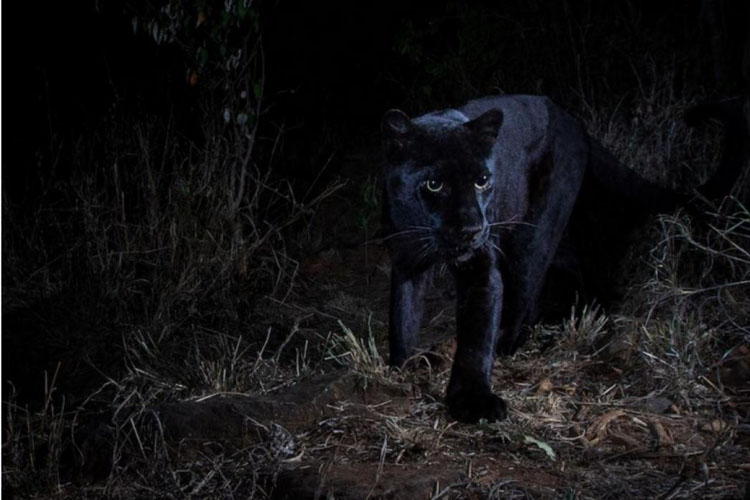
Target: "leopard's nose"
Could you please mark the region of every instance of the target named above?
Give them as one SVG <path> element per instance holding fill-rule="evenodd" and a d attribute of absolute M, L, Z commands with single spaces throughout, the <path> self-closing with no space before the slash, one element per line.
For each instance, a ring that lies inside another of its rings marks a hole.
<path fill-rule="evenodd" d="M 480 225 L 475 225 L 471 226 L 465 226 L 460 229 L 459 234 L 460 239 L 465 243 L 470 244 L 475 244 L 479 240 L 483 230 L 483 227 Z"/>

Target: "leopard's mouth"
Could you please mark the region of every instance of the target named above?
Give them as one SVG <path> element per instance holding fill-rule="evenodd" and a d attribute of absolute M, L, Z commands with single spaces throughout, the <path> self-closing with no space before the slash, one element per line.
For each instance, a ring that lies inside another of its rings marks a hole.
<path fill-rule="evenodd" d="M 458 246 L 447 249 L 445 253 L 449 261 L 456 263 L 461 263 L 466 261 L 470 259 L 474 254 L 478 247 L 468 246 Z"/>
<path fill-rule="evenodd" d="M 445 249 L 444 253 L 449 260 L 456 263 L 464 262 L 470 259 L 476 252 L 478 250 L 482 248 L 487 244 L 489 231 L 484 234 L 475 242 L 458 245 L 453 245 Z"/>

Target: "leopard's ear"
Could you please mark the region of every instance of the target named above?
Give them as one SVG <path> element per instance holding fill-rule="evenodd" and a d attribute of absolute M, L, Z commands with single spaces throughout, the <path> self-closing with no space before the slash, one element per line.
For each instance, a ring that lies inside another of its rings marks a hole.
<path fill-rule="evenodd" d="M 502 111 L 494 109 L 484 113 L 476 118 L 464 124 L 481 142 L 491 147 L 496 141 L 504 117 Z"/>
<path fill-rule="evenodd" d="M 381 127 L 384 147 L 386 153 L 386 157 L 391 161 L 395 161 L 400 154 L 403 153 L 410 141 L 412 140 L 414 132 L 414 125 L 410 119 L 403 111 L 396 109 L 391 109 L 384 114 Z"/>
<path fill-rule="evenodd" d="M 384 114 L 382 125 L 383 134 L 395 134 L 400 135 L 407 134 L 411 131 L 413 124 L 407 115 L 402 111 L 398 109 L 391 109 Z"/>

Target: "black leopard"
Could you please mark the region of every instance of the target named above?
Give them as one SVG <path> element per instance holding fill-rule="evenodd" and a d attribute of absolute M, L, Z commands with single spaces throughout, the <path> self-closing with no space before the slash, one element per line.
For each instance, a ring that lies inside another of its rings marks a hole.
<path fill-rule="evenodd" d="M 461 107 L 433 112 L 411 119 L 398 109 L 386 112 L 382 124 L 386 163 L 384 169 L 384 226 L 392 263 L 390 313 L 390 364 L 400 366 L 414 353 L 423 314 L 425 290 L 436 265 L 447 264 L 455 280 L 457 297 L 456 316 L 457 346 L 446 398 L 450 415 L 463 422 L 503 419 L 508 411 L 503 400 L 491 391 L 490 376 L 495 353 L 512 354 L 524 341 L 528 328 L 537 318 L 540 293 L 554 261 L 576 262 L 575 274 L 585 277 L 590 255 L 577 255 L 566 239 L 589 230 L 584 223 L 591 214 L 607 214 L 598 231 L 601 241 L 617 243 L 640 215 L 670 209 L 689 201 L 694 194 L 676 192 L 649 182 L 618 163 L 608 151 L 587 134 L 581 122 L 544 96 L 506 95 L 472 100 Z M 747 121 L 741 98 L 694 109 L 692 121 L 715 117 L 727 126 L 724 158 L 716 174 L 696 192 L 712 198 L 728 192 L 744 165 L 747 139 Z M 616 253 L 599 244 L 590 252 L 608 260 L 616 259 Z"/>

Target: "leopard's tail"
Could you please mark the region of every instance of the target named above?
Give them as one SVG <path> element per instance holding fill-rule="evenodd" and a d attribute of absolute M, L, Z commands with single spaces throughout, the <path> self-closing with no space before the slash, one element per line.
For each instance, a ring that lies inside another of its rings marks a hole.
<path fill-rule="evenodd" d="M 736 97 L 728 99 L 709 102 L 693 107 L 686 113 L 685 120 L 689 126 L 697 126 L 711 119 L 719 121 L 724 126 L 724 140 L 722 156 L 719 166 L 709 180 L 695 189 L 699 195 L 710 200 L 716 200 L 729 194 L 746 165 L 750 141 L 749 122 L 750 101 L 745 97 Z M 633 208 L 652 213 L 671 210 L 679 206 L 688 205 L 695 197 L 695 192 L 682 192 L 662 187 L 640 176 L 633 170 L 620 165 L 610 152 L 595 140 L 591 139 L 590 147 L 591 173 L 599 186 L 604 188 L 618 199 Z"/>
<path fill-rule="evenodd" d="M 728 195 L 746 165 L 748 154 L 748 143 L 750 143 L 750 100 L 742 96 L 702 104 L 692 108 L 685 114 L 685 122 L 692 127 L 696 127 L 711 119 L 719 121 L 724 127 L 724 140 L 722 157 L 718 168 L 708 181 L 696 188 L 701 195 L 712 200 Z"/>

